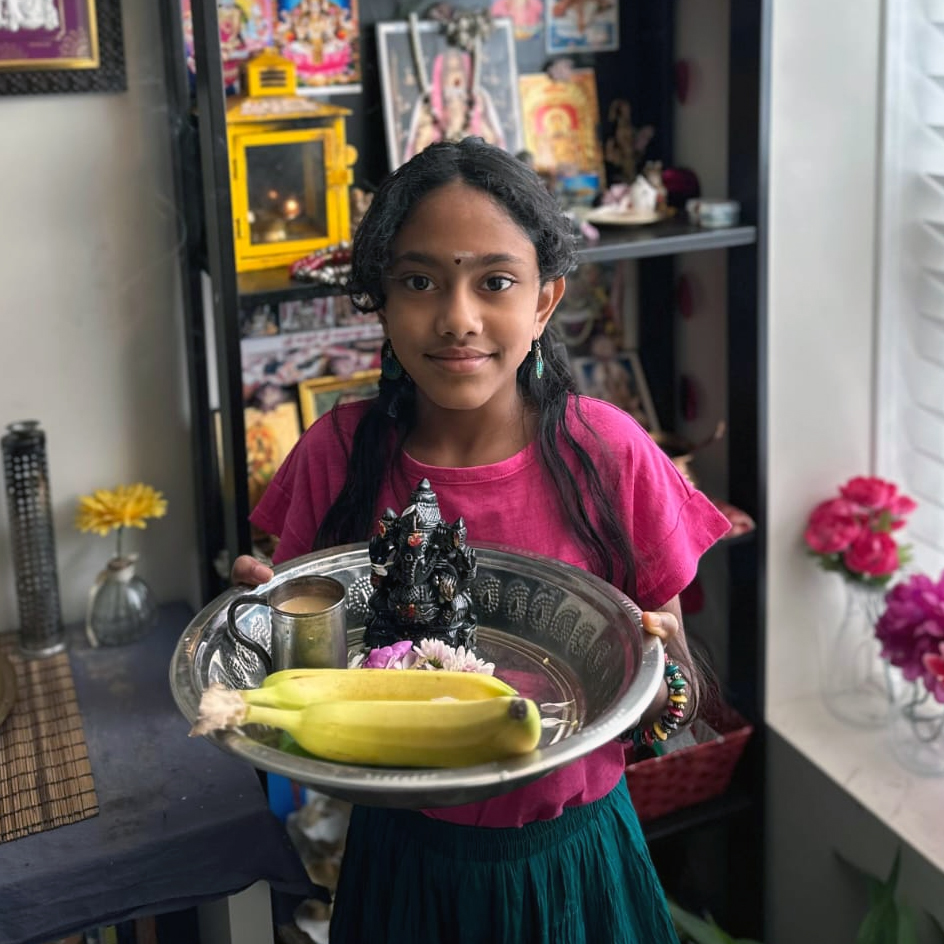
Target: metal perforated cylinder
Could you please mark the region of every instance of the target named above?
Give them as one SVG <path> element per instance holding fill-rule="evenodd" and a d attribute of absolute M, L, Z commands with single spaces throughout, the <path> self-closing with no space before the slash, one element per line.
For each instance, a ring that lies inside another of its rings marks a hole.
<path fill-rule="evenodd" d="M 45 437 L 38 422 L 30 420 L 11 423 L 1 441 L 20 623 L 20 647 L 24 654 L 31 656 L 49 655 L 65 649 L 65 636 L 62 622 Z"/>

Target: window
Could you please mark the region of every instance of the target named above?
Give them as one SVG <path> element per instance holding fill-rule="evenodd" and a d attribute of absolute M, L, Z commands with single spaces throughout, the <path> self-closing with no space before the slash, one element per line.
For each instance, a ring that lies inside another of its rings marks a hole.
<path fill-rule="evenodd" d="M 885 63 L 879 199 L 878 254 L 878 310 L 876 342 L 875 465 L 877 472 L 894 480 L 920 504 L 909 523 L 907 537 L 914 547 L 916 568 L 936 578 L 944 568 L 944 2 L 940 0 L 900 0 L 885 4 Z"/>

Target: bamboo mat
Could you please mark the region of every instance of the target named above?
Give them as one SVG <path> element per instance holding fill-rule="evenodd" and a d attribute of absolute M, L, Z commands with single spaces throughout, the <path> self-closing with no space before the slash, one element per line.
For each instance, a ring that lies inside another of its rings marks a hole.
<path fill-rule="evenodd" d="M 10 714 L 0 724 L 0 843 L 95 816 L 99 808 L 67 652 L 38 659 L 24 659 L 17 652 L 15 634 L 0 634 L 0 656 L 6 656 L 15 671 L 16 693 Z"/>

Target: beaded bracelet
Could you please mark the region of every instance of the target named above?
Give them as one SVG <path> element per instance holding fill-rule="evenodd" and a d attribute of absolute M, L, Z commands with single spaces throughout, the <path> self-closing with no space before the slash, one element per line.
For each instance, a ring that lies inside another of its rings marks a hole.
<path fill-rule="evenodd" d="M 631 740 L 635 749 L 645 746 L 658 751 L 659 746 L 678 730 L 685 716 L 685 707 L 688 701 L 688 684 L 680 669 L 666 652 L 664 674 L 668 687 L 668 698 L 665 710 L 659 719 L 646 729 L 633 728 L 626 740 Z"/>

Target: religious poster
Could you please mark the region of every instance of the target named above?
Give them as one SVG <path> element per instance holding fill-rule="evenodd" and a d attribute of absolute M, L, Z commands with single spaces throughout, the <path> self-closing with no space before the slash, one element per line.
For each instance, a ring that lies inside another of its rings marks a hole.
<path fill-rule="evenodd" d="M 217 6 L 217 15 L 225 92 L 229 95 L 241 93 L 241 69 L 248 57 L 272 45 L 275 16 L 275 0 L 220 0 Z M 185 55 L 189 74 L 193 77 L 196 73 L 196 61 L 192 17 L 191 0 L 181 0 Z"/>
<path fill-rule="evenodd" d="M 247 59 L 266 48 L 273 48 L 295 64 L 298 90 L 302 94 L 357 92 L 361 90 L 360 37 L 357 0 L 219 0 L 217 11 L 225 91 L 229 95 L 242 93 L 241 70 Z M 191 76 L 196 70 L 192 21 L 191 0 L 181 0 L 186 59 Z"/>
<path fill-rule="evenodd" d="M 508 17 L 513 21 L 514 37 L 517 42 L 526 42 L 539 34 L 542 28 L 544 20 L 544 0 L 493 0 L 489 11 L 493 17 Z"/>
<path fill-rule="evenodd" d="M 408 21 L 377 23 L 377 38 L 389 167 L 392 171 L 435 140 L 458 140 L 470 135 L 476 135 L 515 154 L 522 147 L 516 61 L 511 19 L 503 18 L 493 21 L 494 28 L 488 37 L 469 51 L 449 43 L 439 22 L 417 21 L 415 31 Z"/>
<path fill-rule="evenodd" d="M 274 31 L 276 47 L 281 55 L 296 64 L 298 89 L 302 93 L 326 93 L 357 92 L 361 91 L 360 34 L 357 0 L 278 0 L 278 16 Z"/>
<path fill-rule="evenodd" d="M 562 170 L 569 174 L 596 174 L 601 185 L 605 179 L 602 150 L 599 135 L 600 118 L 595 73 L 591 68 L 573 69 L 568 81 L 556 81 L 543 72 L 519 76 L 519 83 L 525 148 L 533 157 L 536 171 L 556 176 Z"/>
<path fill-rule="evenodd" d="M 546 8 L 546 48 L 548 53 L 613 51 L 619 48 L 618 0 L 548 0 Z"/>

